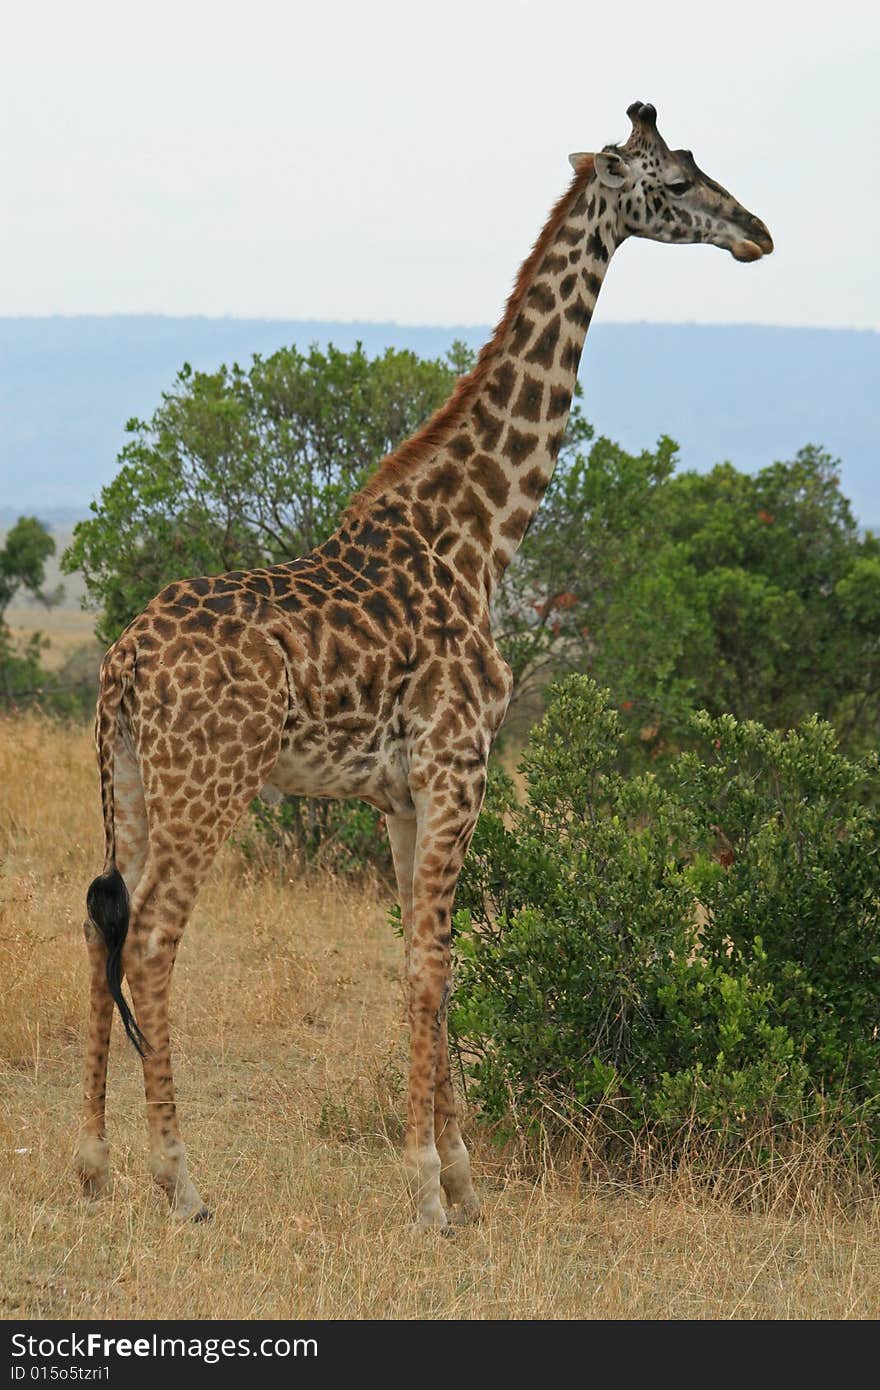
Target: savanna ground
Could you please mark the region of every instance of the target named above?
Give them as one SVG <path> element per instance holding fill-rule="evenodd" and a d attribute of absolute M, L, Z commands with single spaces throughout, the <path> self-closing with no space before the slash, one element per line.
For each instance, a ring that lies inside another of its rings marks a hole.
<path fill-rule="evenodd" d="M 202 894 L 180 951 L 173 998 L 178 1096 L 193 1172 L 215 1215 L 212 1224 L 172 1227 L 149 1179 L 137 1057 L 114 1028 L 108 1112 L 115 1185 L 112 1199 L 92 1205 L 80 1199 L 68 1166 L 76 1132 L 86 999 L 86 962 L 81 930 L 85 886 L 100 866 L 102 844 L 90 733 L 28 715 L 0 719 L 0 982 L 0 1146 L 0 1308 L 5 1318 L 284 1318 L 865 1318 L 880 1310 L 880 1212 L 876 1203 L 837 1200 L 833 1185 L 792 1181 L 759 1207 L 698 1186 L 686 1170 L 638 1188 L 614 1184 L 583 1166 L 516 1163 L 470 1118 L 468 1126 L 485 1213 L 483 1223 L 447 1239 L 416 1237 L 409 1227 L 399 1156 L 406 1040 L 400 945 L 387 921 L 388 891 L 249 870 L 234 843 L 223 852 Z"/>

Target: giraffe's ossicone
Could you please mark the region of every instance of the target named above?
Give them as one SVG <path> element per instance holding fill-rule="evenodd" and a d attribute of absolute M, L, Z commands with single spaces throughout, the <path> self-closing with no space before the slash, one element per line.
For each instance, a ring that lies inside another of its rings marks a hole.
<path fill-rule="evenodd" d="M 549 483 L 568 417 L 584 340 L 611 255 L 628 236 L 719 245 L 746 262 L 773 250 L 766 226 L 698 168 L 689 151 L 670 151 L 657 131 L 655 109 L 637 102 L 629 110 L 633 130 L 625 145 L 571 157 L 575 176 L 552 211 L 520 272 L 503 317 L 472 372 L 460 380 L 450 400 L 420 431 L 387 458 L 350 505 L 337 532 L 317 550 L 286 565 L 173 582 L 132 622 L 103 660 L 96 726 L 106 842 L 104 871 L 88 890 L 86 935 L 91 964 L 91 1005 L 83 1127 L 75 1161 L 85 1189 L 97 1196 L 109 1183 L 104 1111 L 107 1058 L 114 999 L 143 1060 L 153 1172 L 179 1219 L 207 1214 L 188 1172 L 175 1109 L 169 1045 L 168 996 L 176 950 L 202 880 L 220 846 L 248 804 L 264 787 L 307 796 L 364 798 L 386 816 L 403 914 L 411 1041 L 405 1164 L 418 1225 L 438 1228 L 477 1216 L 479 1207 L 456 1117 L 447 1049 L 446 1011 L 450 985 L 451 910 L 458 876 L 483 800 L 488 755 L 510 699 L 512 678 L 490 631 L 490 601 Z M 133 1013 L 121 992 L 128 980 Z"/>

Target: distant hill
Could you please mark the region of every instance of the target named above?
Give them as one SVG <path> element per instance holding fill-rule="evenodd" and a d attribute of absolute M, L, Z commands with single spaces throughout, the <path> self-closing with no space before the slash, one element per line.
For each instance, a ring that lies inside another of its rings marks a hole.
<path fill-rule="evenodd" d="M 750 472 L 776 459 L 790 458 L 805 442 L 820 443 L 842 460 L 842 484 L 863 524 L 880 530 L 880 412 L 876 406 L 880 374 L 880 333 L 861 331 L 721 325 L 597 324 L 591 330 L 582 366 L 585 412 L 599 430 L 633 450 L 652 445 L 663 432 L 680 442 L 682 467 L 704 469 L 723 458 Z M 112 477 L 127 418 L 149 415 L 184 360 L 203 370 L 234 360 L 246 365 L 254 351 L 265 355 L 282 345 L 334 344 L 347 350 L 360 340 L 371 354 L 393 345 L 439 356 L 457 336 L 477 348 L 489 334 L 486 327 L 404 327 L 393 324 L 124 316 L 0 319 L 0 526 L 28 510 L 60 525 L 84 513 L 101 486 Z"/>

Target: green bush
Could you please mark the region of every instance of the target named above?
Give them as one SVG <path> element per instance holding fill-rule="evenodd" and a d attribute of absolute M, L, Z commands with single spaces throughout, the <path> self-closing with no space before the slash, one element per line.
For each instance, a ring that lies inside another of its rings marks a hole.
<path fill-rule="evenodd" d="M 48 641 L 39 631 L 17 641 L 5 621 L 6 609 L 22 590 L 51 609 L 64 596 L 61 585 L 51 592 L 44 590 L 46 561 L 55 552 L 55 542 L 45 524 L 34 517 L 22 516 L 9 530 L 0 549 L 0 710 L 13 711 L 25 708 L 36 708 L 60 716 L 79 716 L 83 707 L 82 685 L 72 685 L 65 671 L 60 678 L 45 671 L 42 662 Z"/>
<path fill-rule="evenodd" d="M 359 344 L 352 352 L 312 347 L 306 355 L 291 346 L 264 358 L 256 354 L 247 370 L 235 364 L 202 373 L 185 364 L 149 420 L 131 419 L 126 426 L 127 440 L 118 457 L 119 469 L 92 505 L 92 516 L 75 527 L 73 541 L 61 561 L 67 573 L 81 570 L 90 599 L 99 610 L 99 634 L 111 642 L 166 583 L 182 577 L 218 573 L 287 561 L 307 553 L 331 535 L 350 496 L 381 458 L 416 429 L 447 396 L 472 359 L 462 344 L 454 344 L 445 359 L 419 359 L 414 353 L 388 349 L 382 356 L 369 358 Z"/>
<path fill-rule="evenodd" d="M 257 800 L 252 803 L 250 819 L 238 836 L 239 848 L 248 862 L 264 870 L 275 870 L 285 878 L 293 869 L 320 869 L 348 878 L 374 873 L 391 880 L 393 873 L 389 843 L 379 812 L 364 802 L 327 800 L 294 796 L 286 796 L 274 805 Z"/>
<path fill-rule="evenodd" d="M 816 718 L 785 735 L 728 717 L 695 719 L 696 750 L 681 756 L 662 785 L 653 774 L 622 775 L 621 726 L 606 697 L 587 677 L 573 676 L 553 688 L 547 716 L 534 731 L 522 764 L 527 799 L 518 801 L 510 778 L 496 776 L 464 870 L 457 911 L 459 974 L 452 1024 L 482 1110 L 503 1123 L 577 1126 L 597 1114 L 616 1141 L 649 1128 L 673 1139 L 697 1127 L 735 1142 L 787 1124 L 830 1123 L 864 1154 L 878 1141 L 880 1059 L 878 1054 L 880 777 L 877 756 L 858 761 L 840 755 L 832 728 Z"/>
<path fill-rule="evenodd" d="M 54 717 L 79 721 L 93 717 L 97 688 L 97 661 L 85 650 L 72 654 L 58 672 L 47 671 L 42 663 L 50 641 L 39 631 L 16 641 L 8 627 L 0 619 L 0 711 L 38 710 Z"/>

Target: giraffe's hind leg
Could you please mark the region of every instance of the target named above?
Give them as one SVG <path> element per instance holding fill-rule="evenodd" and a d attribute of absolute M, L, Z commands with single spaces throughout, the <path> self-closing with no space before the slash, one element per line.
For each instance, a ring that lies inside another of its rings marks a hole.
<path fill-rule="evenodd" d="M 123 953 L 123 964 L 138 1025 L 148 1044 L 142 1058 L 152 1177 L 168 1196 L 172 1216 L 178 1219 L 204 1219 L 209 1213 L 188 1172 L 186 1150 L 181 1137 L 176 1110 L 170 1047 L 169 1000 L 171 977 L 179 943 L 196 896 L 198 883 L 210 865 L 217 847 L 213 842 L 201 845 L 198 861 L 182 864 L 173 844 L 160 831 L 153 835 L 142 887 L 135 898 L 127 941 Z"/>
<path fill-rule="evenodd" d="M 141 757 L 149 828 L 149 850 L 143 874 L 132 901 L 131 918 L 122 959 L 138 1025 L 148 1044 L 142 1059 L 153 1178 L 167 1194 L 173 1219 L 204 1219 L 209 1213 L 190 1175 L 176 1110 L 169 1037 L 169 991 L 176 952 L 200 885 L 217 853 L 246 807 L 268 779 L 277 759 L 287 706 L 286 687 L 280 678 L 272 690 L 261 689 L 263 709 L 242 717 L 242 695 L 233 688 L 211 706 L 212 725 L 227 736 L 213 743 L 198 739 L 201 755 L 187 766 Z"/>
<path fill-rule="evenodd" d="M 109 1045 L 113 1012 L 113 1002 L 107 982 L 107 947 L 103 936 L 88 919 L 84 925 L 90 972 L 90 997 L 82 1124 L 73 1161 L 85 1195 L 99 1198 L 110 1189 L 109 1154 L 105 1125 L 105 1100 Z M 147 818 L 142 784 L 134 755 L 119 734 L 114 748 L 114 787 L 117 865 L 131 894 L 135 891 L 143 870 L 148 846 Z"/>

